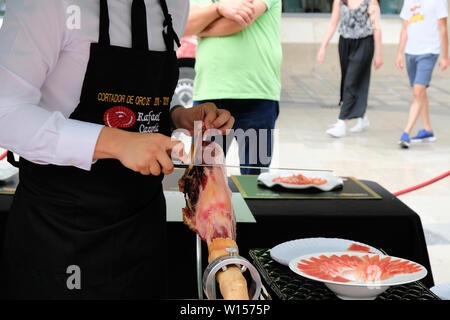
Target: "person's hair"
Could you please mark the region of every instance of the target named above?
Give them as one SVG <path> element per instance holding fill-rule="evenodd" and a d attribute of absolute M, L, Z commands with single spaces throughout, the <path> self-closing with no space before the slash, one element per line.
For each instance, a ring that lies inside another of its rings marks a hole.
<path fill-rule="evenodd" d="M 348 5 L 348 0 L 342 0 L 340 1 L 346 5 Z"/>

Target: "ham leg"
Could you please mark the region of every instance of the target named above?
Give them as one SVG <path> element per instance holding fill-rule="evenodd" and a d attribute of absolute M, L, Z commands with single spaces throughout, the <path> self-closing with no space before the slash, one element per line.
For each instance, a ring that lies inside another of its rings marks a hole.
<path fill-rule="evenodd" d="M 183 220 L 186 225 L 200 236 L 202 240 L 207 243 L 209 255 L 208 261 L 210 262 L 221 256 L 228 255 L 226 248 L 232 246 L 237 248 L 236 239 L 236 222 L 231 200 L 232 193 L 228 186 L 226 173 L 224 167 L 216 166 L 194 166 L 186 169 L 185 173 L 179 181 L 179 190 L 185 194 L 186 206 L 183 210 Z M 227 270 L 218 272 L 216 278 L 219 283 L 221 292 L 224 299 L 231 300 L 249 300 L 246 280 L 238 267 L 230 266 Z"/>

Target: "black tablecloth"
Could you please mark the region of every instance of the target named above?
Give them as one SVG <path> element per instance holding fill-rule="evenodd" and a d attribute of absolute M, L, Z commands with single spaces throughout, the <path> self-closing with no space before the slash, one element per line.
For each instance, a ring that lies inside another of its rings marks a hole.
<path fill-rule="evenodd" d="M 270 248 L 282 242 L 301 238 L 317 237 L 344 238 L 365 243 L 384 250 L 390 255 L 412 260 L 423 265 L 430 272 L 422 282 L 429 287 L 434 285 L 422 224 L 419 216 L 401 201 L 375 182 L 362 180 L 366 185 L 383 198 L 379 200 L 258 200 L 246 199 L 247 204 L 257 220 L 256 226 L 243 224 L 238 227 L 238 245 L 246 252 L 253 248 Z"/>
<path fill-rule="evenodd" d="M 349 239 L 365 243 L 382 249 L 390 255 L 412 260 L 425 266 L 430 273 L 421 281 L 428 287 L 434 286 L 424 234 L 419 216 L 398 199 L 378 184 L 370 181 L 361 181 L 381 196 L 382 200 L 289 200 L 247 199 L 246 202 L 256 219 L 257 223 L 238 223 L 237 229 L 240 254 L 250 260 L 248 253 L 251 248 L 271 248 L 279 243 L 300 238 L 317 237 L 335 237 Z M 180 222 L 169 222 L 167 226 L 169 235 L 168 245 L 169 257 L 169 292 L 170 298 L 197 298 L 197 290 L 195 256 L 195 234 Z M 0 230 L 4 229 L 3 224 L 12 201 L 12 195 L 0 195 Z M 204 271 L 206 267 L 207 255 L 207 249 L 205 244 L 203 250 Z M 237 193 L 237 189 L 230 178 L 230 185 L 233 191 Z"/>
<path fill-rule="evenodd" d="M 300 238 L 319 237 L 340 238 L 349 239 L 367 244 L 382 249 L 390 255 L 411 260 L 423 265 L 430 272 L 421 282 L 429 288 L 434 285 L 425 239 L 420 217 L 401 201 L 375 182 L 362 180 L 366 185 L 383 198 L 379 200 L 283 200 L 259 199 L 246 199 L 247 204 L 255 217 L 257 223 L 237 223 L 237 242 L 239 246 L 240 254 L 251 261 L 248 251 L 255 248 L 271 248 L 283 242 Z M 172 266 L 170 285 L 170 291 L 174 298 L 196 298 L 195 247 L 195 236 L 187 227 L 180 223 L 169 223 L 169 245 L 172 251 L 170 262 Z M 233 192 L 239 192 L 233 182 L 229 179 L 230 186 Z M 203 245 L 203 261 L 207 261 L 206 245 Z M 207 267 L 205 263 L 203 270 Z"/>

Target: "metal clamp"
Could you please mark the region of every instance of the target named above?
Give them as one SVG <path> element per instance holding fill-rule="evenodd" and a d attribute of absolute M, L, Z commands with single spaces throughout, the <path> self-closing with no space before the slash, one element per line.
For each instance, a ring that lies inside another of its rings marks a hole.
<path fill-rule="evenodd" d="M 225 249 L 230 253 L 228 256 L 223 256 L 216 259 L 208 265 L 203 274 L 203 289 L 205 294 L 208 299 L 217 299 L 216 290 L 216 275 L 219 270 L 225 271 L 228 266 L 232 265 L 240 268 L 242 272 L 249 271 L 252 279 L 249 290 L 249 296 L 251 300 L 258 300 L 261 292 L 261 279 L 259 274 L 255 267 L 246 259 L 238 255 L 236 247 L 229 247 Z"/>

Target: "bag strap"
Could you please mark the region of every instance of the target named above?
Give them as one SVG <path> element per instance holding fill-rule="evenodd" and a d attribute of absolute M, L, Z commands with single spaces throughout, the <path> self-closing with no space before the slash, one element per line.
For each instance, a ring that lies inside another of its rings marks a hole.
<path fill-rule="evenodd" d="M 168 10 L 168 8 L 165 0 L 160 0 L 160 3 L 165 19 L 163 23 L 163 32 L 162 32 L 164 40 L 166 45 L 166 49 L 169 51 L 173 51 L 174 49 L 174 40 L 178 47 L 181 47 L 179 39 L 173 27 L 172 18 Z"/>
<path fill-rule="evenodd" d="M 8 151 L 7 154 L 7 161 L 13 166 L 17 168 L 19 168 L 19 161 L 16 161 L 14 155 L 11 151 Z"/>

